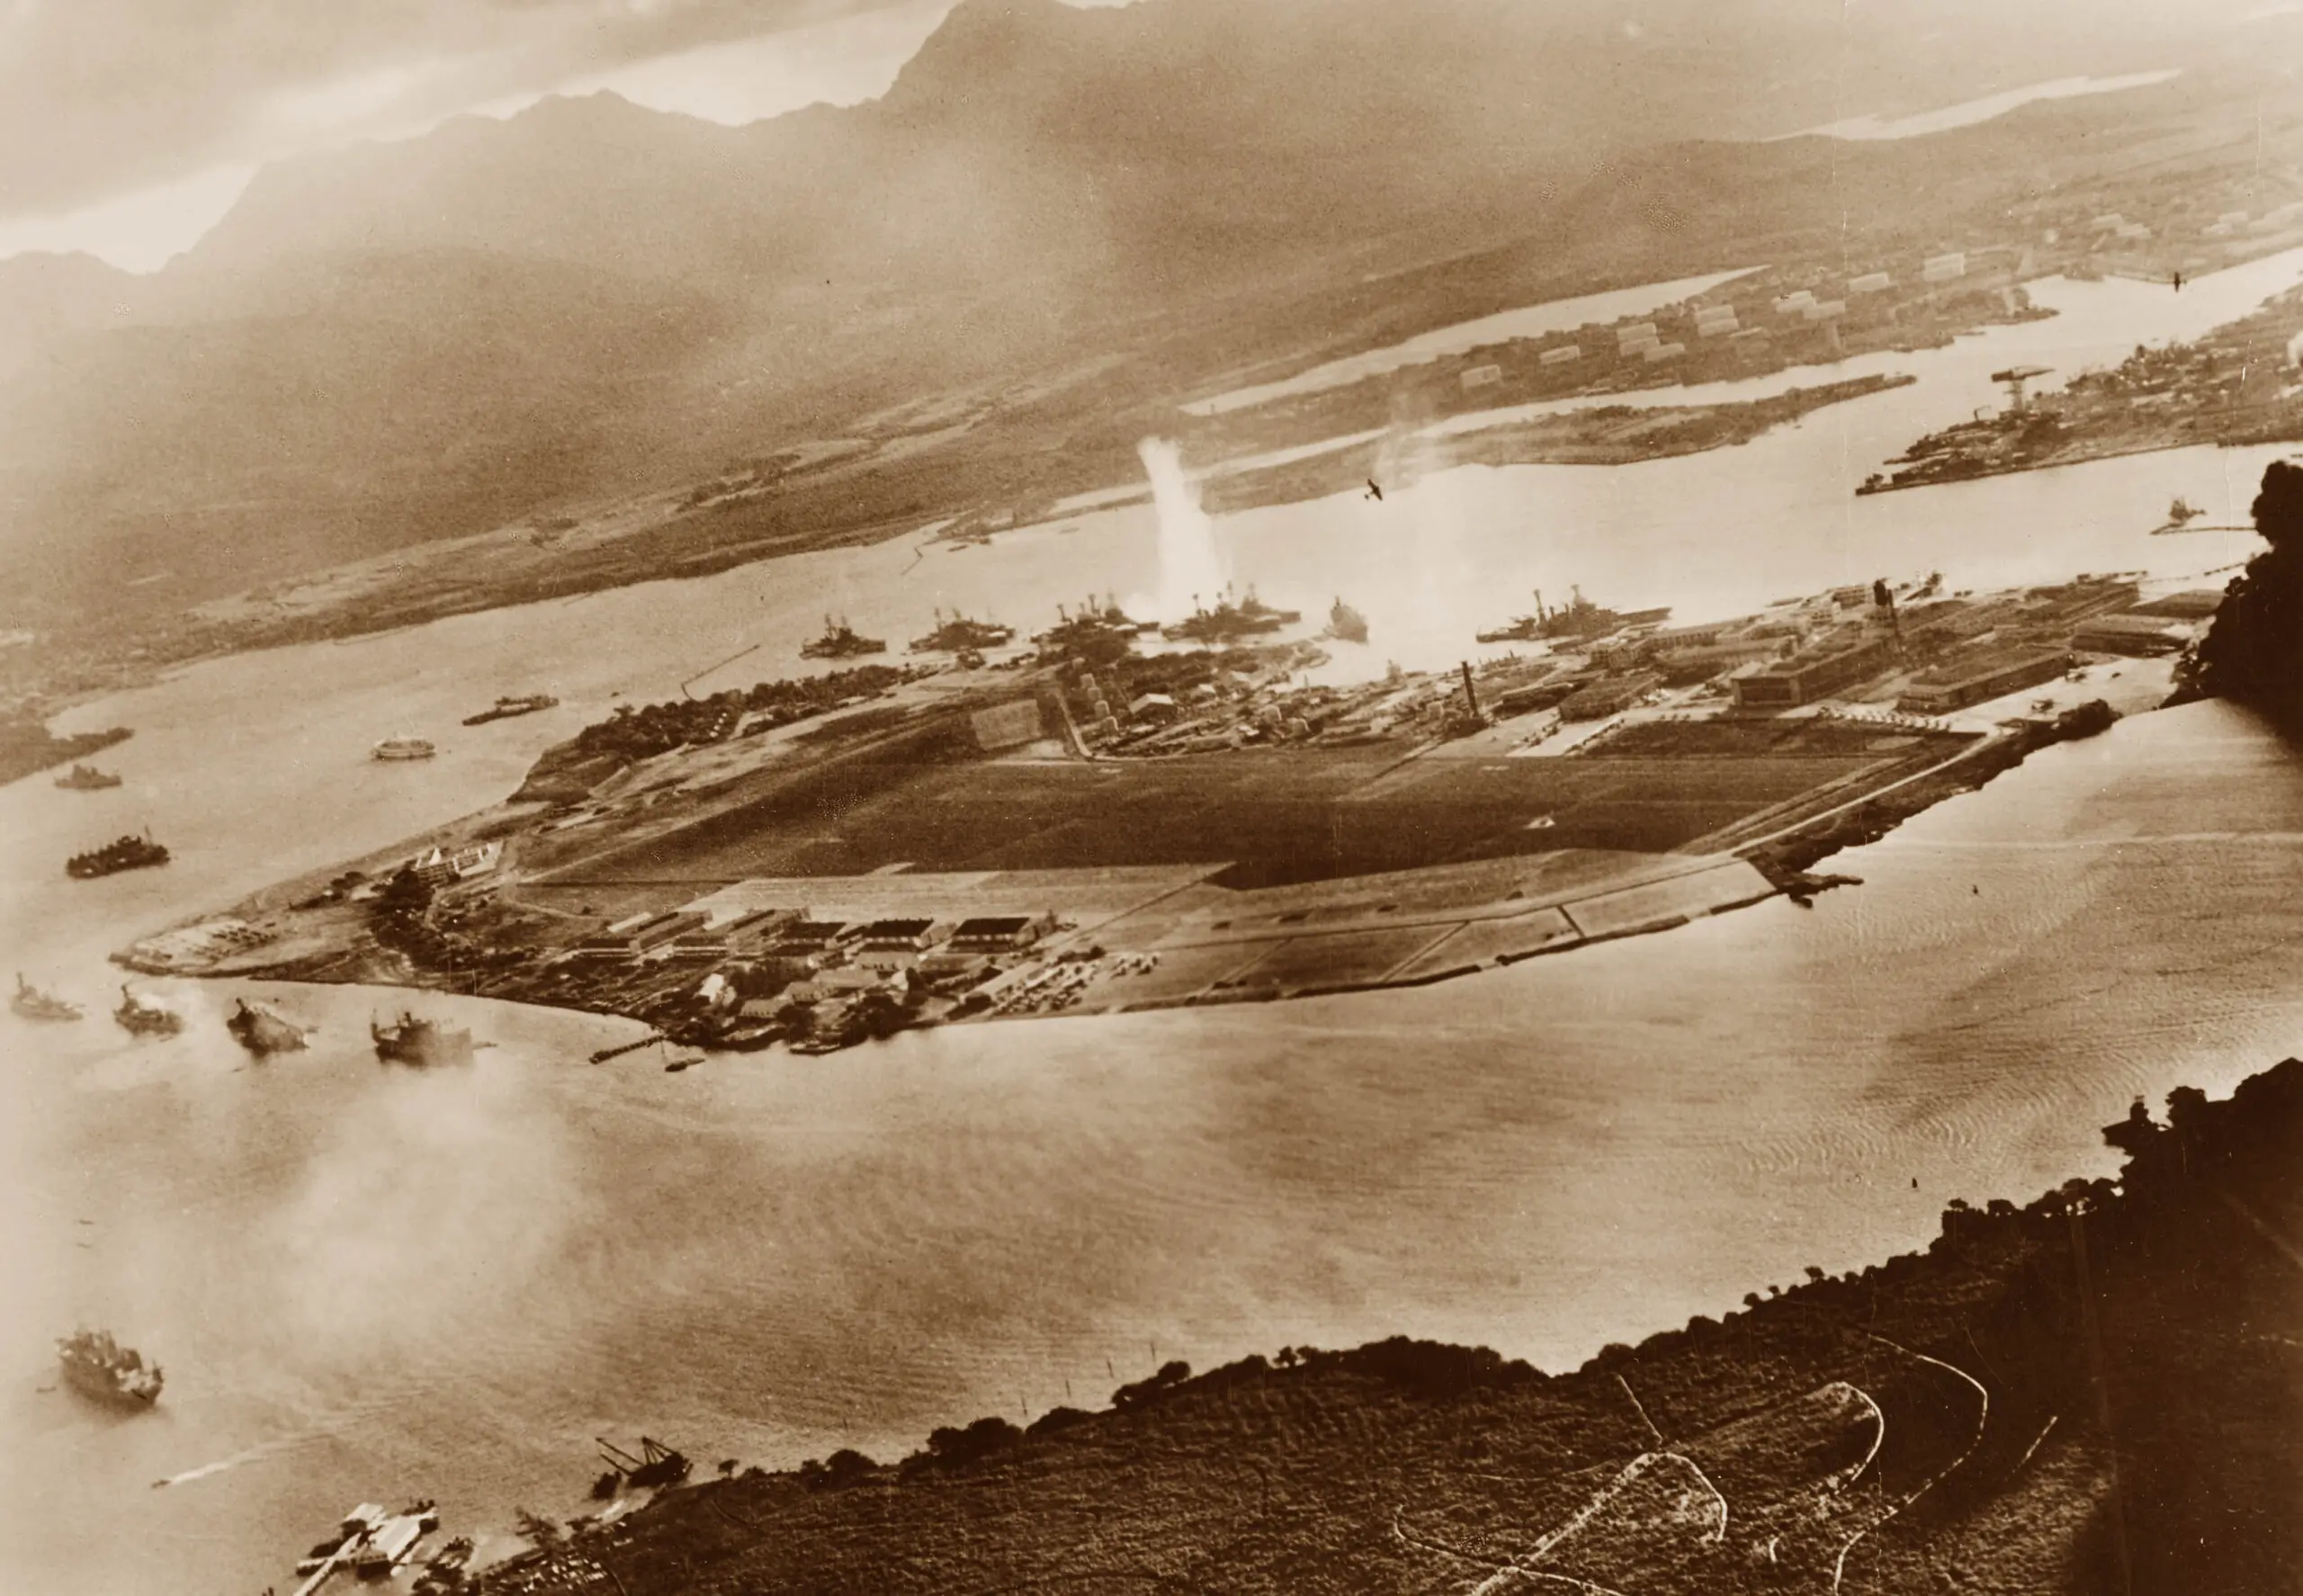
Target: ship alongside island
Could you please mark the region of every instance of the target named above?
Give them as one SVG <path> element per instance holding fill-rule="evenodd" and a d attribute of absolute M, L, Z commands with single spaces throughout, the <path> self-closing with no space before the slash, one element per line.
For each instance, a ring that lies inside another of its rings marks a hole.
<path fill-rule="evenodd" d="M 471 1063 L 476 1046 L 469 1028 L 450 1027 L 404 1010 L 398 1022 L 380 1026 L 372 1019 L 370 1034 L 379 1061 L 420 1067 Z"/>
<path fill-rule="evenodd" d="M 52 1023 L 76 1021 L 83 1018 L 83 1009 L 62 999 L 30 985 L 20 973 L 16 975 L 16 989 L 11 1000 L 11 1009 L 18 1017 L 36 1021 Z"/>
<path fill-rule="evenodd" d="M 56 1342 L 64 1381 L 76 1392 L 97 1402 L 139 1410 L 148 1408 L 157 1402 L 164 1384 L 164 1373 L 157 1364 L 148 1364 L 136 1349 L 120 1346 L 109 1331 L 82 1330 Z"/>
<path fill-rule="evenodd" d="M 913 653 L 945 652 L 966 654 L 1007 645 L 1015 636 L 1014 628 L 999 623 L 972 619 L 954 611 L 947 619 L 939 607 L 936 613 L 937 626 L 930 632 L 911 641 L 910 648 Z"/>
<path fill-rule="evenodd" d="M 1570 604 L 1555 608 L 1546 608 L 1540 590 L 1536 593 L 1537 614 L 1514 618 L 1507 626 L 1476 633 L 1476 641 L 1483 643 L 1563 640 L 1589 641 L 1635 626 L 1659 624 L 1671 617 L 1671 607 L 1665 606 L 1621 613 L 1586 601 L 1578 587 L 1573 587 Z"/>
<path fill-rule="evenodd" d="M 1281 609 L 1262 603 L 1252 587 L 1235 603 L 1227 592 L 1213 608 L 1196 607 L 1193 615 L 1161 627 L 1161 636 L 1169 641 L 1188 641 L 1218 645 L 1235 642 L 1250 637 L 1268 635 L 1301 622 L 1301 611 Z"/>
<path fill-rule="evenodd" d="M 461 723 L 466 726 L 478 726 L 503 719 L 526 715 L 556 707 L 560 701 L 556 696 L 546 694 L 499 696 L 490 709 L 465 718 Z"/>
<path fill-rule="evenodd" d="M 258 1059 L 278 1053 L 305 1050 L 308 1045 L 308 1033 L 262 1004 L 252 1004 L 244 1000 L 236 1000 L 234 1011 L 226 1020 L 227 1028 L 236 1042 Z"/>
<path fill-rule="evenodd" d="M 67 874 L 76 879 L 94 879 L 130 870 L 164 865 L 171 861 L 168 848 L 153 841 L 148 833 L 141 836 L 126 835 L 100 848 L 71 856 L 66 863 Z"/>
<path fill-rule="evenodd" d="M 844 616 L 836 621 L 827 614 L 824 632 L 801 645 L 802 658 L 836 659 L 859 657 L 886 652 L 887 645 L 884 640 L 862 636 L 854 631 Z"/>
<path fill-rule="evenodd" d="M 55 778 L 53 785 L 59 789 L 82 792 L 106 790 L 121 786 L 124 779 L 116 774 L 107 773 L 93 766 L 75 763 L 67 775 Z"/>

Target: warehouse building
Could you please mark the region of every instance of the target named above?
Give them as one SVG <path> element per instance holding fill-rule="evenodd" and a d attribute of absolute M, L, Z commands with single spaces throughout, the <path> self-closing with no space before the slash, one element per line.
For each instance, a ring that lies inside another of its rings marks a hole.
<path fill-rule="evenodd" d="M 2070 656 L 2063 650 L 2022 649 L 1983 653 L 1920 675 L 1899 698 L 1897 707 L 1905 713 L 1933 715 L 1945 713 L 2054 680 L 2070 668 Z"/>

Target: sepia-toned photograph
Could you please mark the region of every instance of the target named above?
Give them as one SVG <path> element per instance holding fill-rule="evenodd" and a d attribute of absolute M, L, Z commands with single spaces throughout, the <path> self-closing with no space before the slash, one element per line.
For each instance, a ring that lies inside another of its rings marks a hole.
<path fill-rule="evenodd" d="M 2296 1596 L 2303 1576 L 2303 0 L 0 0 L 0 1596 Z"/>

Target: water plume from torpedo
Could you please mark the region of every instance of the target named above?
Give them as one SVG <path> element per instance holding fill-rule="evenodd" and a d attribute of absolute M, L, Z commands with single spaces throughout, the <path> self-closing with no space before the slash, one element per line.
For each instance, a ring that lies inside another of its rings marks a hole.
<path fill-rule="evenodd" d="M 1152 489 L 1159 530 L 1159 588 L 1150 603 L 1153 618 L 1166 620 L 1187 617 L 1196 603 L 1214 604 L 1228 578 L 1211 518 L 1201 507 L 1196 487 L 1183 467 L 1178 445 L 1168 439 L 1146 438 L 1138 444 Z"/>

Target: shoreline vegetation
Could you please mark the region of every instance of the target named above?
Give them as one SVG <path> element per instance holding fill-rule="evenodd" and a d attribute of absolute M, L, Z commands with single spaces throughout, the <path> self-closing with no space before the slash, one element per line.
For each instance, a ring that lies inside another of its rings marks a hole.
<path fill-rule="evenodd" d="M 1788 1591 L 2134 1592 L 2141 1596 L 2287 1590 L 2303 1546 L 2294 1437 L 2303 1426 L 2303 1383 L 2294 1378 L 2296 1237 L 2303 1235 L 2303 1063 L 2291 1058 L 2245 1080 L 2224 1100 L 2180 1087 L 2156 1118 L 2139 1101 L 2103 1137 L 2125 1160 L 2116 1178 L 2073 1179 L 2026 1204 L 1949 1202 L 1927 1247 L 1835 1277 L 1821 1269 L 1554 1375 L 1488 1349 L 1393 1338 L 1345 1351 L 1289 1347 L 1197 1374 L 1178 1361 L 1116 1388 L 1107 1407 L 997 1414 L 940 1429 L 895 1463 L 846 1449 L 779 1471 L 723 1463 L 720 1478 L 668 1491 L 607 1524 L 587 1515 L 565 1529 L 524 1513 L 533 1548 L 472 1577 L 479 1596 L 543 1591 L 636 1596 L 867 1589 L 973 1594 L 1051 1589 L 1419 1593 L 1594 1589 L 1708 1595 Z"/>

